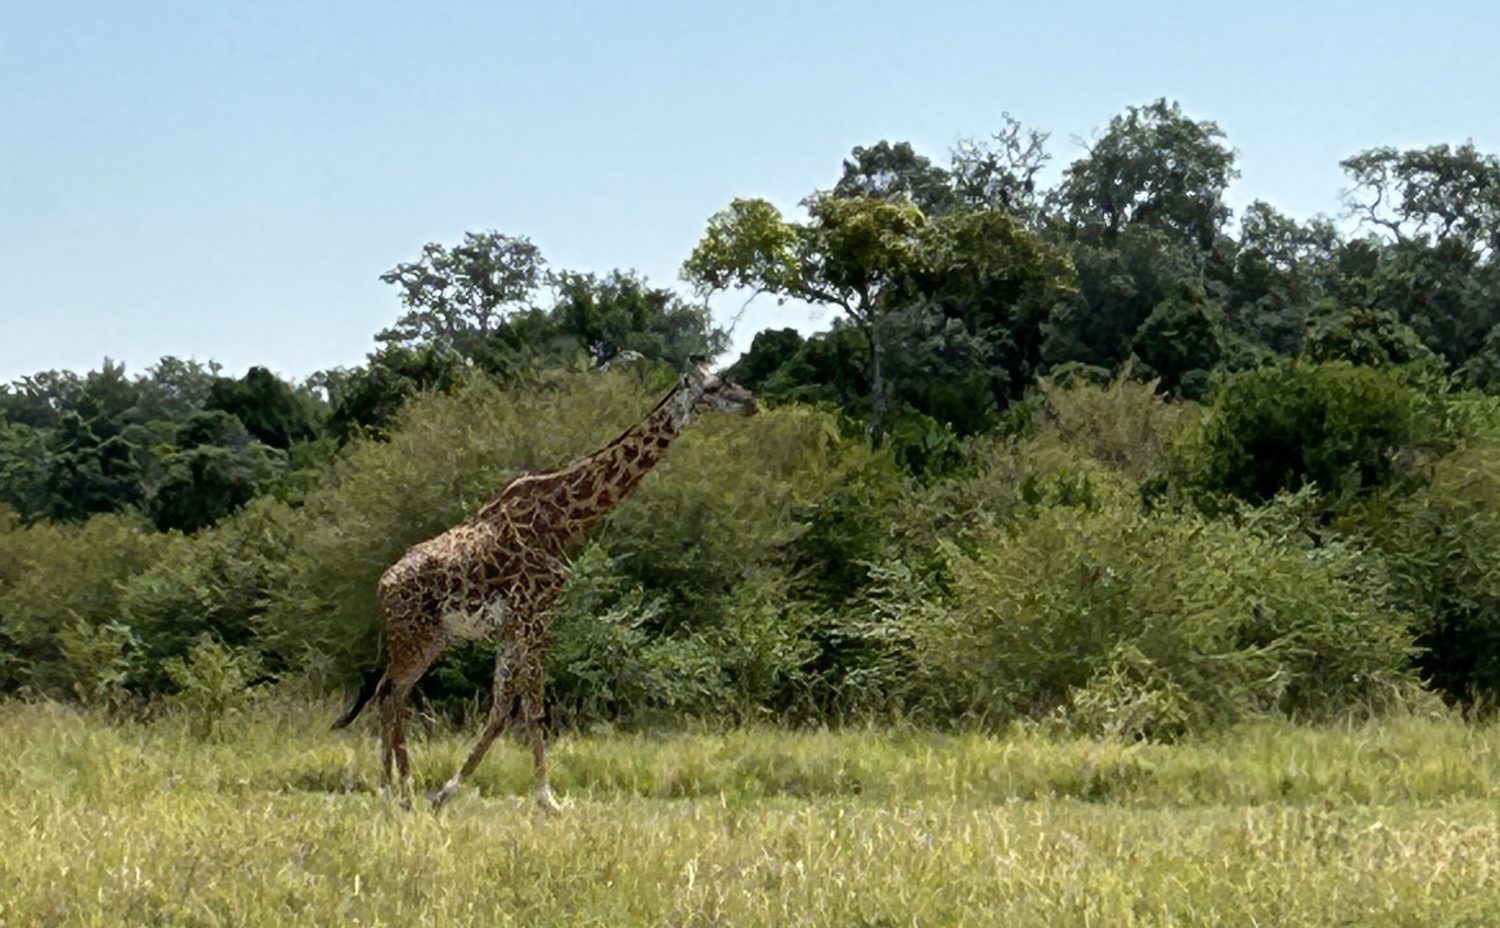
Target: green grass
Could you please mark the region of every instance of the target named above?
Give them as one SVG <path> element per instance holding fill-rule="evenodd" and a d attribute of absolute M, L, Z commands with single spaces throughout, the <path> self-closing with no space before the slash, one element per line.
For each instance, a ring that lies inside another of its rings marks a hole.
<path fill-rule="evenodd" d="M 404 812 L 377 791 L 376 747 L 369 728 L 339 735 L 325 730 L 333 708 L 269 705 L 232 723 L 216 742 L 195 741 L 182 719 L 130 726 L 50 705 L 3 704 L 0 721 L 0 925 L 948 925 L 1500 925 L 1500 728 L 1429 717 L 1334 729 L 1263 724 L 1176 746 L 1127 745 L 1020 732 L 998 737 L 895 731 L 791 732 L 768 729 L 658 735 L 601 734 L 560 738 L 553 751 L 556 786 L 569 805 L 563 817 L 546 818 L 528 802 L 529 754 L 517 744 L 499 743 L 470 788 L 444 813 Z M 436 787 L 459 762 L 474 732 L 417 737 L 413 750 L 422 789 Z"/>

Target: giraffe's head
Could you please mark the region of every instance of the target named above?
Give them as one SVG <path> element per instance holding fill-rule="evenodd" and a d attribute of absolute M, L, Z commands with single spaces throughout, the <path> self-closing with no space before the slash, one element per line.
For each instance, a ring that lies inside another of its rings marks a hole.
<path fill-rule="evenodd" d="M 683 374 L 680 386 L 683 392 L 691 398 L 691 410 L 695 413 L 710 409 L 749 416 L 758 410 L 754 395 L 748 390 L 713 371 L 704 358 L 695 357 L 689 369 Z"/>

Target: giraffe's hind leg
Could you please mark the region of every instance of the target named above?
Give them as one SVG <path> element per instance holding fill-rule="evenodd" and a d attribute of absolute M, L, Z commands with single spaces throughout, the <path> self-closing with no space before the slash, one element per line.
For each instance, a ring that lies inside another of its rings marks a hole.
<path fill-rule="evenodd" d="M 406 745 L 405 704 L 415 684 L 415 678 L 397 681 L 387 681 L 381 693 L 382 761 L 384 784 L 388 790 L 392 787 L 392 768 L 394 764 L 399 780 L 399 793 L 403 805 L 410 807 L 411 785 L 410 760 Z"/>
<path fill-rule="evenodd" d="M 377 704 L 380 715 L 380 728 L 382 775 L 382 786 L 387 792 L 393 787 L 393 768 L 394 754 L 393 747 L 394 717 L 395 711 L 391 681 L 387 679 L 381 683 L 376 695 Z"/>
<path fill-rule="evenodd" d="M 487 716 L 485 727 L 477 743 L 459 771 L 438 791 L 430 797 L 434 808 L 440 808 L 455 796 L 462 784 L 477 768 L 494 741 L 503 730 L 511 715 L 515 700 L 513 664 L 514 650 L 510 643 L 502 643 L 497 650 L 492 695 L 492 703 Z"/>

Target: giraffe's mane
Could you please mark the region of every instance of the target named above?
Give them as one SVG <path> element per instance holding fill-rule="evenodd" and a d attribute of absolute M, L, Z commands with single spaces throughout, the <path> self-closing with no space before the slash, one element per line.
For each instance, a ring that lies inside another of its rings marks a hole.
<path fill-rule="evenodd" d="M 662 409 L 681 389 L 681 384 L 675 386 L 653 405 L 650 410 L 635 423 L 626 428 L 612 440 L 596 450 L 577 459 L 562 467 L 548 471 L 524 473 L 511 480 L 496 495 L 493 501 L 482 509 L 481 514 L 503 499 L 513 489 L 525 484 L 561 477 L 578 471 L 586 467 L 600 455 L 621 444 L 635 429 Z"/>

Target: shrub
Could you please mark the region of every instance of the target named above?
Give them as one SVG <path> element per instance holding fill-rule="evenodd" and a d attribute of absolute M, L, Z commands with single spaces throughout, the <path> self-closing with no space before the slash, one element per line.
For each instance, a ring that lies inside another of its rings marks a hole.
<path fill-rule="evenodd" d="M 1256 369 L 1232 376 L 1215 395 L 1210 409 L 1184 440 L 1185 463 L 1190 484 L 1211 494 L 1227 494 L 1257 504 L 1312 483 L 1338 504 L 1388 484 L 1398 475 L 1398 455 L 1444 441 L 1433 422 L 1433 401 L 1408 385 L 1402 370 L 1360 367 L 1342 361 L 1316 365 L 1300 363 Z"/>
<path fill-rule="evenodd" d="M 294 545 L 299 522 L 297 515 L 273 500 L 262 498 L 212 527 L 190 537 L 174 535 L 165 543 L 160 557 L 146 569 L 122 582 L 120 593 L 120 613 L 140 638 L 141 663 L 137 669 L 140 685 L 155 692 L 170 688 L 164 663 L 184 656 L 204 634 L 231 648 L 252 645 L 259 635 L 261 618 L 274 592 L 281 589 L 288 567 L 285 558 Z"/>
<path fill-rule="evenodd" d="M 11 656 L 5 686 L 44 696 L 116 699 L 121 687 L 133 681 L 140 641 L 124 621 L 121 605 L 121 585 L 154 564 L 170 542 L 168 537 L 156 534 L 138 516 L 100 515 L 80 525 L 37 524 L 0 534 L 0 561 L 9 562 L 10 579 L 0 587 L 0 633 Z"/>
<path fill-rule="evenodd" d="M 223 724 L 259 699 L 261 688 L 257 683 L 262 671 L 258 655 L 250 648 L 233 649 L 205 634 L 195 642 L 185 656 L 171 658 L 164 663 L 165 672 L 176 690 L 170 702 L 187 716 L 192 730 L 198 737 L 209 738 L 218 734 Z"/>
<path fill-rule="evenodd" d="M 1500 523 L 1500 448 L 1482 445 L 1453 452 L 1436 463 L 1429 484 L 1404 498 L 1378 498 L 1343 522 L 1343 528 L 1367 533 L 1385 554 L 1401 601 L 1417 615 L 1417 640 L 1424 650 L 1416 662 L 1426 679 L 1452 697 L 1494 699 L 1500 692 Z"/>
<path fill-rule="evenodd" d="M 721 644 L 741 586 L 786 561 L 781 552 L 806 531 L 805 513 L 836 488 L 858 446 L 842 438 L 832 415 L 788 406 L 745 419 L 709 415 L 680 439 L 658 470 L 600 526 L 586 575 L 594 591 L 579 593 L 595 612 L 584 616 L 576 604 L 557 619 L 552 640 L 553 714 L 579 721 L 605 715 L 645 717 L 661 708 L 690 712 L 720 704 L 724 674 L 706 643 L 711 632 Z M 441 532 L 473 511 L 518 470 L 556 467 L 605 443 L 639 418 L 670 384 L 670 376 L 627 370 L 562 376 L 551 382 L 501 388 L 478 378 L 451 396 L 425 396 L 409 404 L 385 443 L 354 442 L 325 487 L 309 493 L 295 517 L 284 582 L 271 593 L 262 642 L 277 660 L 296 665 L 315 655 L 331 655 L 345 678 L 376 664 L 379 654 L 374 588 L 380 573 L 411 544 Z M 459 653 L 425 683 L 428 697 L 472 693 L 490 680 L 490 660 L 482 654 Z M 593 683 L 607 683 L 608 693 L 585 693 Z"/>
<path fill-rule="evenodd" d="M 1157 391 L 1155 381 L 1143 382 L 1122 376 L 1107 385 L 1080 384 L 1066 389 L 1044 379 L 1038 382 L 1038 390 L 1045 402 L 1046 420 L 1064 440 L 1096 460 L 1111 467 L 1137 482 L 1163 477 L 1171 470 L 1174 461 L 1172 447 L 1180 432 L 1197 418 L 1201 408 L 1192 403 L 1170 402 Z"/>
<path fill-rule="evenodd" d="M 1085 730 L 1169 738 L 1267 712 L 1317 715 L 1376 703 L 1408 680 L 1407 661 L 1412 652 L 1406 615 L 1381 605 L 1371 559 L 1344 543 L 1313 549 L 1288 542 L 1270 515 L 1252 513 L 1238 525 L 1190 514 L 1143 515 L 1129 507 L 1109 506 L 1099 509 L 1049 508 L 992 539 L 972 555 L 949 548 L 948 591 L 942 602 L 912 610 L 911 633 L 928 703 L 942 712 L 990 721 L 1056 715 Z"/>

